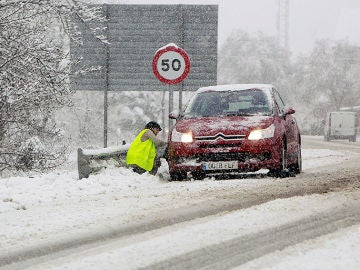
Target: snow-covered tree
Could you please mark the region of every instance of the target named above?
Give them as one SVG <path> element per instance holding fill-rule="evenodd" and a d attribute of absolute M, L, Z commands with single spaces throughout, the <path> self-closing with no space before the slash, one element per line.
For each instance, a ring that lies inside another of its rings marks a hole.
<path fill-rule="evenodd" d="M 233 33 L 226 41 L 219 53 L 218 74 L 218 79 L 219 83 L 270 83 L 275 85 L 280 88 L 284 85 L 283 80 L 288 76 L 290 64 L 290 60 L 288 52 L 280 47 L 275 37 L 267 36 L 261 33 L 255 35 L 251 35 L 245 32 L 239 30 Z"/>
<path fill-rule="evenodd" d="M 98 20 L 103 20 L 99 9 L 87 6 L 80 1 L 70 0 L 66 1 L 46 0 L 0 0 L 0 141 L 0 172 L 6 169 L 31 170 L 35 169 L 42 170 L 59 164 L 66 148 L 62 133 L 53 120 L 53 113 L 61 107 L 71 105 L 71 97 L 72 91 L 69 84 L 69 74 L 73 72 L 68 49 L 65 44 L 66 37 L 80 43 L 82 34 L 77 31 L 76 21 L 87 23 Z M 90 29 L 98 39 L 105 41 L 100 29 Z"/>
<path fill-rule="evenodd" d="M 317 134 L 321 135 L 323 131 L 323 121 L 327 112 L 339 110 L 342 107 L 355 106 L 360 104 L 360 80 L 358 76 L 360 69 L 359 61 L 360 53 L 360 48 L 349 44 L 343 41 L 336 41 L 323 40 L 317 42 L 313 50 L 309 56 L 304 56 L 298 59 L 294 65 L 295 66 L 294 75 L 289 83 L 299 95 L 298 101 L 299 107 L 306 108 L 303 121 L 305 128 L 313 134 Z"/>
<path fill-rule="evenodd" d="M 304 97 L 308 100 L 314 100 L 318 105 L 322 105 L 334 110 L 338 110 L 344 106 L 348 106 L 359 105 L 355 103 L 360 101 L 360 93 L 358 89 L 360 80 L 358 75 L 360 70 L 359 60 L 360 54 L 360 48 L 356 46 L 351 46 L 346 42 L 340 41 L 336 42 L 320 41 L 316 45 L 312 53 L 307 60 L 305 72 L 308 79 L 304 81 L 306 91 Z"/>

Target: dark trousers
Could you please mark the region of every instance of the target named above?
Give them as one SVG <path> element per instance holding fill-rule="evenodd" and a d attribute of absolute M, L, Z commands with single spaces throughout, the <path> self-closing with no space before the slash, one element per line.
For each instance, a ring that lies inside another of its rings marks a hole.
<path fill-rule="evenodd" d="M 148 172 L 152 175 L 156 175 L 157 172 L 159 167 L 161 166 L 161 162 L 159 157 L 156 157 L 154 161 L 154 164 L 152 170 Z M 133 171 L 139 174 L 142 174 L 146 172 L 146 170 L 142 168 L 135 164 L 128 165 L 131 167 Z"/>

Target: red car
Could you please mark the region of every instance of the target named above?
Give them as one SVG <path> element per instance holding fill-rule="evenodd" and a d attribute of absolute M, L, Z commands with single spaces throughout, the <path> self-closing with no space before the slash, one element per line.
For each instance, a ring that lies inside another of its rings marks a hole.
<path fill-rule="evenodd" d="M 197 90 L 186 106 L 183 112 L 172 112 L 168 116 L 177 121 L 169 134 L 168 155 L 169 169 L 171 180 L 182 180 L 192 176 L 196 179 L 202 179 L 209 175 L 255 172 L 261 169 L 268 169 L 268 175 L 276 177 L 284 177 L 301 173 L 302 164 L 301 153 L 301 137 L 296 120 L 293 116 L 295 110 L 291 107 L 286 106 L 274 86 L 266 84 L 239 84 L 235 85 L 224 85 L 203 87 Z"/>

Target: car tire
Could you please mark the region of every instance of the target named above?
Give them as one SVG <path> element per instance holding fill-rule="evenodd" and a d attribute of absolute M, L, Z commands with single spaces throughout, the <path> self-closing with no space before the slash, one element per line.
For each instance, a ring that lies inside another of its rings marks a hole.
<path fill-rule="evenodd" d="M 301 145 L 299 144 L 298 143 L 297 156 L 295 163 L 294 163 L 289 166 L 290 173 L 296 174 L 300 174 L 302 170 L 302 160 L 301 149 Z"/>
<path fill-rule="evenodd" d="M 207 175 L 203 172 L 199 172 L 197 171 L 192 173 L 192 177 L 196 180 L 203 180 L 206 176 Z"/>
<path fill-rule="evenodd" d="M 278 168 L 274 169 L 273 168 L 269 169 L 269 171 L 267 175 L 272 177 L 281 178 L 289 177 L 290 176 L 290 172 L 287 167 L 286 160 L 287 162 L 286 149 L 285 145 L 285 141 L 283 138 L 282 142 L 281 153 L 281 159 Z"/>
<path fill-rule="evenodd" d="M 331 140 L 330 134 L 331 133 L 327 132 L 326 133 L 324 136 L 324 140 L 328 142 L 329 141 Z"/>
<path fill-rule="evenodd" d="M 187 177 L 187 176 L 186 172 L 181 172 L 175 171 L 177 172 L 171 172 L 170 170 L 170 181 L 181 181 L 186 179 Z"/>

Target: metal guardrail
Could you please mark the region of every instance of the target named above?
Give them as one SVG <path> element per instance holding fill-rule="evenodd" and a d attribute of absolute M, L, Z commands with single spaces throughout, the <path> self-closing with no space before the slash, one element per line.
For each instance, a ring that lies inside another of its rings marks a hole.
<path fill-rule="evenodd" d="M 104 168 L 111 167 L 126 167 L 126 155 L 129 148 L 130 144 L 125 144 L 123 145 L 117 146 L 98 149 L 84 149 L 78 148 L 77 154 L 79 179 L 88 178 L 90 174 L 97 172 Z"/>

